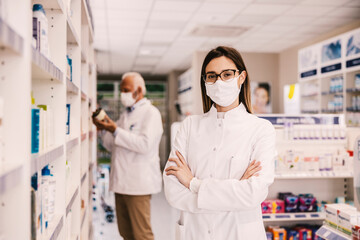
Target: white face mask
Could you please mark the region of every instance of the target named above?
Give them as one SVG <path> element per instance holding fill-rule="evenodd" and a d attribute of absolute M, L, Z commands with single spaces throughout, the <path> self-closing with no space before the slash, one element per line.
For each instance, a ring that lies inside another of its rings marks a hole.
<path fill-rule="evenodd" d="M 136 101 L 137 100 L 133 98 L 133 93 L 131 92 L 126 92 L 128 93 L 122 92 L 121 91 L 120 99 L 122 104 L 126 107 L 130 107 L 134 105 Z"/>
<path fill-rule="evenodd" d="M 221 80 L 217 80 L 214 84 L 209 84 L 205 83 L 206 88 L 206 92 L 207 94 L 212 100 L 214 102 L 218 105 L 224 107 L 226 107 L 232 104 L 239 96 L 239 95 L 241 88 L 241 84 L 239 89 L 238 85 L 238 81 L 239 76 L 225 82 Z"/>

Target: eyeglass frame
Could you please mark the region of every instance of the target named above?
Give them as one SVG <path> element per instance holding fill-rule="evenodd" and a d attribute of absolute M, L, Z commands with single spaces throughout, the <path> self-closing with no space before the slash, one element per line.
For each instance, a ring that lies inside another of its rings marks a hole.
<path fill-rule="evenodd" d="M 225 82 L 229 80 L 223 80 L 221 76 L 222 73 L 226 71 L 234 71 L 234 76 L 236 72 L 240 72 L 240 70 L 236 69 L 226 69 L 222 71 L 221 70 L 220 74 L 216 74 L 215 72 L 209 72 L 202 75 L 202 78 L 205 83 L 210 84 L 215 84 L 215 83 L 218 79 L 219 76 L 221 80 Z M 216 79 L 215 82 L 211 83 L 206 82 L 206 74 L 208 74 L 209 73 L 214 73 L 216 75 Z"/>

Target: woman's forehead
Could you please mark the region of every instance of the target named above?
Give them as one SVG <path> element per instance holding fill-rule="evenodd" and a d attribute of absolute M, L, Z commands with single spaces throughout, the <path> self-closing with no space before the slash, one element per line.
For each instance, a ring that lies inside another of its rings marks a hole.
<path fill-rule="evenodd" d="M 212 71 L 219 73 L 223 70 L 228 69 L 236 69 L 236 66 L 234 62 L 230 59 L 224 56 L 223 56 L 216 58 L 212 59 L 206 67 L 205 70 L 207 72 L 214 72 Z"/>

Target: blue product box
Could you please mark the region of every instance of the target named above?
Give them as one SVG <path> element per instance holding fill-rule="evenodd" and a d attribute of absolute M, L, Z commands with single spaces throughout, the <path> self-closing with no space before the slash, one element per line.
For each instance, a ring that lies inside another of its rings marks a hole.
<path fill-rule="evenodd" d="M 66 129 L 66 134 L 69 135 L 70 133 L 70 106 L 71 108 L 70 104 L 66 104 L 67 114 Z"/>
<path fill-rule="evenodd" d="M 39 151 L 39 139 L 40 121 L 40 110 L 38 109 L 31 109 L 31 122 L 32 120 L 31 127 L 31 153 L 38 153 Z"/>

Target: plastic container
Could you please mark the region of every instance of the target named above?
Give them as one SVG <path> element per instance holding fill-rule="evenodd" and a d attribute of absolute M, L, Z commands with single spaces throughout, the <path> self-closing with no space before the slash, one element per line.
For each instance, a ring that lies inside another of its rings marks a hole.
<path fill-rule="evenodd" d="M 48 20 L 47 20 L 45 11 L 42 5 L 40 4 L 34 4 L 33 7 L 33 18 L 35 18 L 40 24 L 40 36 L 37 37 L 40 37 L 40 52 L 48 58 L 50 58 L 50 54 L 48 40 Z"/>
<path fill-rule="evenodd" d="M 99 108 L 93 113 L 92 117 L 97 119 L 99 121 L 105 120 L 104 119 L 106 115 L 105 111 L 101 108 Z"/>

